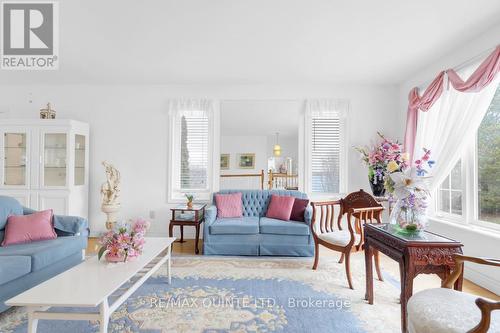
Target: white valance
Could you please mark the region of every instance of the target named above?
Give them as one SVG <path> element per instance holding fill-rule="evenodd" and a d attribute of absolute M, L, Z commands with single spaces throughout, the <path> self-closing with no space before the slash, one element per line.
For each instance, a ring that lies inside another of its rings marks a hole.
<path fill-rule="evenodd" d="M 319 117 L 338 117 L 343 118 L 347 117 L 348 112 L 349 108 L 349 101 L 345 99 L 307 99 L 305 103 L 305 109 L 307 114 L 312 116 Z"/>
<path fill-rule="evenodd" d="M 215 107 L 215 102 L 211 99 L 207 99 L 201 98 L 203 99 L 172 99 L 168 101 L 167 109 L 170 115 L 174 115 L 181 111 L 204 111 L 210 114 L 214 111 Z"/>

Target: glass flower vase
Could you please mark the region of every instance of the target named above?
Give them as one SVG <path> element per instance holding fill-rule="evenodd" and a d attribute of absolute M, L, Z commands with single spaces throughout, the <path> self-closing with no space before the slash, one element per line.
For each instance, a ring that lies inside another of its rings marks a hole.
<path fill-rule="evenodd" d="M 425 229 L 427 225 L 428 221 L 425 208 L 426 209 L 425 200 L 421 199 L 420 198 L 421 202 L 417 204 L 408 202 L 408 198 L 403 199 L 398 199 L 395 204 L 392 210 L 390 217 L 390 223 L 395 225 L 401 232 L 410 233 L 419 232 Z"/>

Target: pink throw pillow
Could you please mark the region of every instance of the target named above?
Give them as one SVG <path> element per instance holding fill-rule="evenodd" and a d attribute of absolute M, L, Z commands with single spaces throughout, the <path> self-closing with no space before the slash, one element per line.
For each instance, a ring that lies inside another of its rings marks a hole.
<path fill-rule="evenodd" d="M 226 194 L 215 194 L 215 200 L 217 208 L 217 218 L 235 218 L 243 216 L 242 201 L 242 195 L 241 191 L 236 193 Z"/>
<path fill-rule="evenodd" d="M 295 197 L 285 196 L 272 195 L 271 200 L 265 217 L 278 219 L 287 221 L 291 219 L 290 218 L 295 199 Z"/>
<path fill-rule="evenodd" d="M 13 216 L 8 217 L 6 226 L 4 239 L 1 245 L 5 246 L 24 243 L 28 243 L 33 241 L 53 239 L 57 238 L 52 222 L 53 213 L 51 209 L 49 210 L 42 211 L 27 215 Z"/>

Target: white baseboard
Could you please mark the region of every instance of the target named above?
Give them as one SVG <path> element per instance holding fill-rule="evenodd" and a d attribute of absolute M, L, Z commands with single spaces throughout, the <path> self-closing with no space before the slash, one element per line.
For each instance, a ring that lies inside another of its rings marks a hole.
<path fill-rule="evenodd" d="M 494 279 L 488 275 L 485 274 L 472 267 L 467 266 L 464 271 L 464 278 L 468 279 L 474 283 L 483 287 L 493 292 L 498 295 L 500 295 L 500 281 Z"/>

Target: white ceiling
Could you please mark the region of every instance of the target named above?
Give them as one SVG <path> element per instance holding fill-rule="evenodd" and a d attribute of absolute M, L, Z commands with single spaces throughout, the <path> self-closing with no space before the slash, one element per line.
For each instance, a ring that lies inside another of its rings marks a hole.
<path fill-rule="evenodd" d="M 428 0 L 412 1 L 390 0 L 299 0 L 182 0 L 141 1 L 129 0 L 72 0 L 60 2 L 60 70 L 52 72 L 0 72 L 0 83 L 189 84 L 329 83 L 333 82 L 398 83 L 431 61 L 479 34 L 500 21 L 500 0 Z"/>
<path fill-rule="evenodd" d="M 282 137 L 298 137 L 299 119 L 302 104 L 298 101 L 276 100 L 241 100 L 227 101 L 221 101 L 221 135 L 226 136 L 274 136 L 277 132 Z"/>

